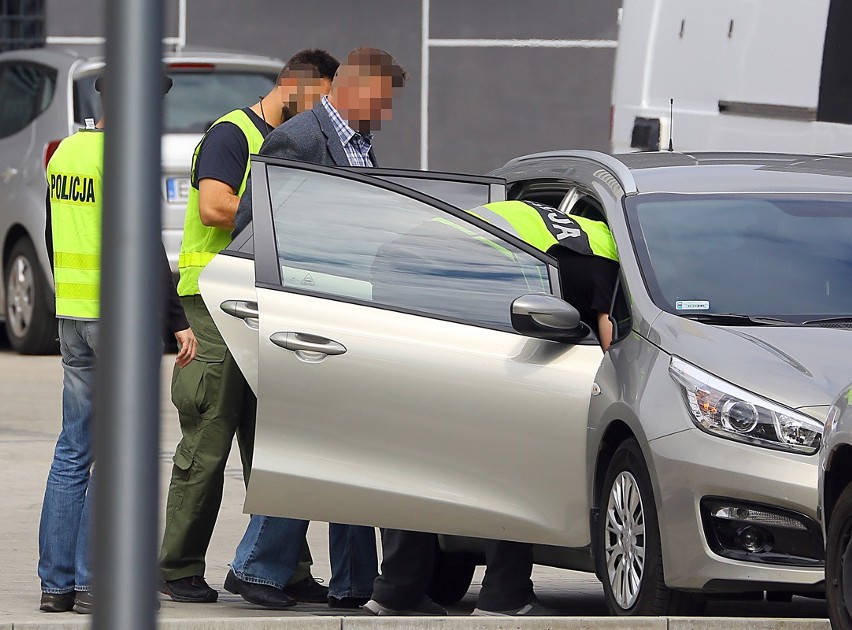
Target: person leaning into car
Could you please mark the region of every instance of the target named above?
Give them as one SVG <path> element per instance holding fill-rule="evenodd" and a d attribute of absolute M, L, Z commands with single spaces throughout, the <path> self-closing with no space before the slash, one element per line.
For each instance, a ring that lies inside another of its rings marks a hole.
<path fill-rule="evenodd" d="M 468 212 L 515 236 L 532 246 L 555 257 L 559 261 L 560 279 L 564 299 L 577 308 L 584 323 L 597 334 L 602 350 L 607 351 L 613 336 L 609 313 L 618 272 L 618 257 L 614 241 L 606 224 L 579 217 L 570 217 L 547 205 L 513 200 L 486 204 Z M 363 608 L 374 615 L 447 614 L 444 609 L 431 601 L 426 592 L 433 574 L 438 544 L 436 534 L 385 529 L 383 533 L 383 550 L 382 573 L 376 580 L 372 598 Z M 530 616 L 554 614 L 536 602 L 531 577 L 533 563 L 533 544 L 489 539 L 485 544 L 486 570 L 473 616 Z M 463 230 L 464 226 L 443 222 Z"/>
<path fill-rule="evenodd" d="M 391 117 L 394 97 L 405 81 L 405 72 L 387 52 L 373 48 L 359 48 L 350 53 L 334 77 L 330 93 L 309 111 L 303 112 L 270 133 L 260 150 L 260 154 L 325 165 L 374 167 L 377 163 L 372 147 L 373 133 L 383 121 Z M 332 574 L 329 586 L 329 605 L 336 608 L 356 608 L 369 600 L 378 570 L 374 528 L 331 523 L 329 527 L 329 546 Z M 283 520 L 260 515 L 252 515 L 249 525 L 236 551 L 229 579 L 279 585 L 289 577 L 265 560 L 261 549 L 282 549 L 292 557 L 294 553 L 292 530 L 282 527 Z M 251 188 L 246 188 L 237 213 L 235 235 L 251 221 Z M 308 521 L 301 521 L 302 535 L 307 531 Z"/>
<path fill-rule="evenodd" d="M 559 262 L 560 282 L 564 299 L 578 309 L 582 320 L 597 336 L 602 349 L 606 351 L 613 340 L 613 328 L 609 313 L 619 269 L 617 250 L 609 228 L 605 223 L 578 216 L 567 215 L 548 205 L 529 201 L 513 200 L 486 204 L 468 212 L 510 233 L 539 250 L 553 256 Z"/>
<path fill-rule="evenodd" d="M 174 369 L 171 397 L 179 412 L 182 438 L 176 449 L 167 503 L 160 562 L 163 592 L 180 602 L 215 602 L 219 594 L 204 581 L 205 557 L 222 499 L 224 471 L 235 433 L 239 444 L 245 482 L 249 476 L 252 455 L 256 400 L 199 296 L 198 279 L 200 272 L 229 241 L 237 206 L 247 178 L 251 154 L 257 152 L 269 131 L 304 109 L 310 108 L 328 89 L 339 62 L 324 50 L 302 50 L 287 61 L 271 91 L 250 107 L 234 110 L 214 122 L 194 151 L 191 175 L 191 184 L 179 261 L 180 276 L 178 293 L 199 340 L 198 356 L 191 364 Z M 326 602 L 327 590 L 310 576 L 310 554 L 303 536 L 299 539 L 300 561 L 286 590 L 249 585 L 239 592 L 247 601 L 273 608 L 290 606 L 299 601 Z"/>
<path fill-rule="evenodd" d="M 89 525 L 93 457 L 91 437 L 92 425 L 93 381 L 98 343 L 101 253 L 102 188 L 104 133 L 104 118 L 96 123 L 88 118 L 85 128 L 62 141 L 47 165 L 48 197 L 48 221 L 52 238 L 56 304 L 63 371 L 62 426 L 47 481 L 39 528 L 39 555 L 38 570 L 42 591 L 40 609 L 46 612 L 74 611 L 85 614 L 93 612 L 94 600 L 90 592 Z M 178 299 L 165 251 L 163 248 L 160 263 L 167 296 L 167 322 L 180 347 L 175 360 L 177 366 L 186 366 L 194 357 L 198 345 Z M 104 80 L 98 77 L 94 85 L 98 92 L 104 92 Z M 164 77 L 164 95 L 171 86 L 171 78 Z M 163 343 L 158 337 L 151 343 Z"/>

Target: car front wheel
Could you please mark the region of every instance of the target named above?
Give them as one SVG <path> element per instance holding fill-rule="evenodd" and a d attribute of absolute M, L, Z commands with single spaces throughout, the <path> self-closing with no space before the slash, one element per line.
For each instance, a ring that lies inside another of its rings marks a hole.
<path fill-rule="evenodd" d="M 659 527 L 650 479 L 641 449 L 635 440 L 631 439 L 622 443 L 617 449 L 607 469 L 599 501 L 601 516 L 597 526 L 595 556 L 598 573 L 602 578 L 607 605 L 612 614 L 624 616 L 646 616 L 695 614 L 701 611 L 701 601 L 691 594 L 670 589 L 665 585 Z"/>
<path fill-rule="evenodd" d="M 852 629 L 852 483 L 843 490 L 832 512 L 828 525 L 826 545 L 826 596 L 830 621 L 833 629 L 847 630 Z"/>
<path fill-rule="evenodd" d="M 22 354 L 49 354 L 58 352 L 57 325 L 51 291 L 37 258 L 34 246 L 28 238 L 20 238 L 12 248 L 5 269 L 5 310 L 7 335 L 12 348 Z"/>

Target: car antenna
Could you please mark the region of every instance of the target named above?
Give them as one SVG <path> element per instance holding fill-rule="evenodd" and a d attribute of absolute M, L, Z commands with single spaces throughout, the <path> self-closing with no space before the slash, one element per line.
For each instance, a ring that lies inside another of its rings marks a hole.
<path fill-rule="evenodd" d="M 669 138 L 668 151 L 673 152 L 672 130 L 673 126 L 673 99 L 670 99 L 670 113 L 669 134 Z"/>

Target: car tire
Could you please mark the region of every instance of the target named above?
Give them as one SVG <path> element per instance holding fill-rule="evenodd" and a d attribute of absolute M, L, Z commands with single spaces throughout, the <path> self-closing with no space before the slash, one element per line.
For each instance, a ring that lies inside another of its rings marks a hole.
<path fill-rule="evenodd" d="M 477 563 L 461 554 L 446 553 L 437 549 L 435 564 L 431 581 L 427 589 L 427 594 L 434 602 L 443 606 L 450 606 L 459 602 L 465 595 L 469 589 Z"/>
<path fill-rule="evenodd" d="M 599 498 L 600 513 L 595 540 L 595 559 L 598 575 L 602 578 L 607 607 L 612 615 L 626 616 L 693 615 L 703 612 L 704 601 L 694 594 L 670 589 L 665 585 L 659 527 L 651 482 L 641 449 L 635 439 L 628 439 L 617 448 L 607 469 Z"/>
<path fill-rule="evenodd" d="M 847 630 L 852 629 L 852 484 L 848 484 L 840 495 L 832 511 L 827 529 L 826 552 L 826 595 L 829 618 L 833 629 Z"/>
<path fill-rule="evenodd" d="M 59 351 L 58 336 L 58 329 L 52 292 L 39 263 L 33 243 L 27 237 L 19 239 L 12 247 L 4 270 L 5 308 L 5 327 L 10 344 L 16 352 L 27 355 L 54 354 Z"/>

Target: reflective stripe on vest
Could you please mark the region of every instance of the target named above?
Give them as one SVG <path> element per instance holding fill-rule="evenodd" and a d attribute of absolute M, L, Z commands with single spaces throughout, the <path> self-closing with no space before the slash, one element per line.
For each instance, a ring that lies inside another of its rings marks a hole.
<path fill-rule="evenodd" d="M 609 228 L 602 222 L 562 213 L 550 206 L 533 202 L 510 200 L 512 201 L 493 202 L 468 211 L 473 214 L 545 253 L 552 245 L 559 244 L 581 254 L 598 256 L 618 261 L 617 250 Z"/>
<path fill-rule="evenodd" d="M 82 130 L 62 141 L 48 164 L 47 177 L 51 209 L 51 226 L 54 251 L 54 273 L 56 293 L 56 316 L 83 319 L 97 319 L 99 315 L 99 300 L 101 259 L 102 179 L 104 133 L 100 130 Z"/>
<path fill-rule="evenodd" d="M 214 257 L 231 242 L 230 231 L 216 227 L 205 226 L 201 221 L 199 210 L 199 197 L 196 167 L 196 162 L 204 136 L 196 147 L 193 154 L 191 174 L 191 184 L 188 197 L 179 261 L 180 276 L 177 288 L 180 296 L 195 295 L 199 293 L 198 282 L 199 274 Z M 249 155 L 258 153 L 265 137 L 244 111 L 240 109 L 232 111 L 215 121 L 211 127 L 221 123 L 232 123 L 240 129 L 247 140 Z M 247 160 L 246 169 L 237 196 L 242 196 L 250 170 L 250 160 Z"/>

